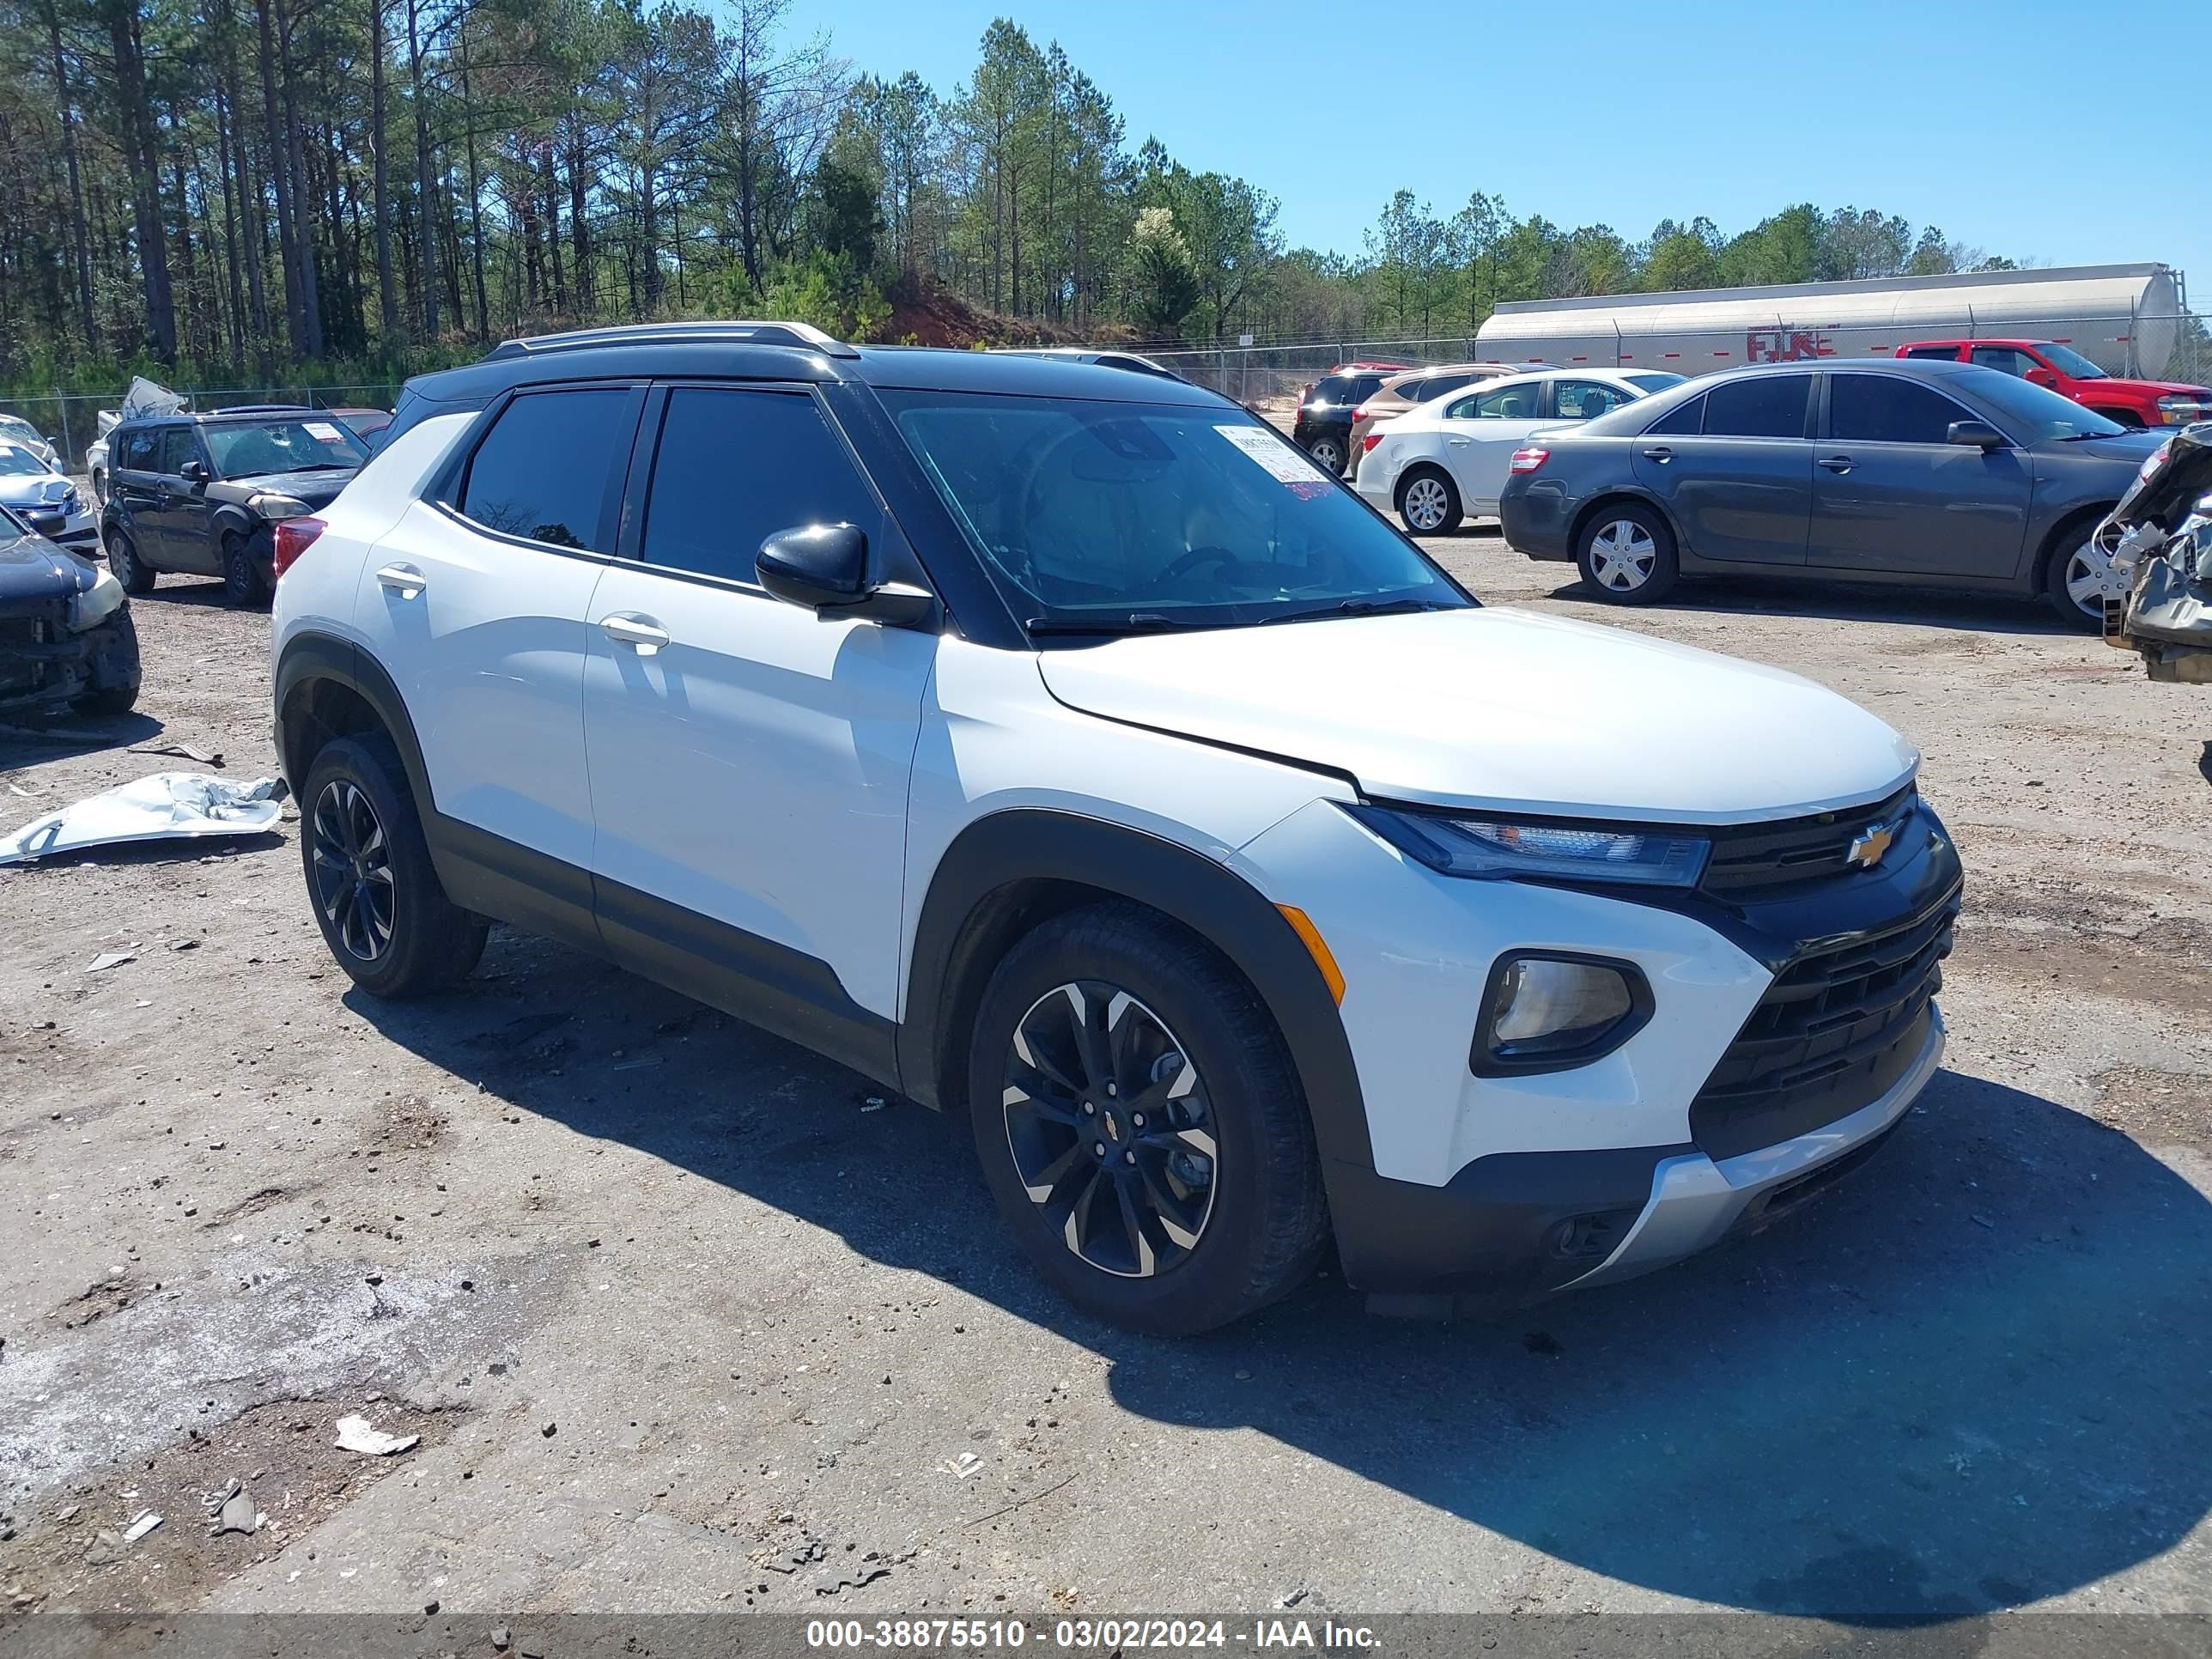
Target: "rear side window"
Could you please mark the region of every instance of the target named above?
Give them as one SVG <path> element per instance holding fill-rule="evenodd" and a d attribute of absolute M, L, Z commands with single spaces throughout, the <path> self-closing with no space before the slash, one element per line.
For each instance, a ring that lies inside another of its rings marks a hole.
<path fill-rule="evenodd" d="M 629 428 L 625 421 L 630 394 L 627 387 L 524 393 L 501 410 L 471 461 L 459 508 L 466 517 L 489 529 L 559 547 L 610 551 L 603 526 L 611 474 L 628 456 Z"/>
<path fill-rule="evenodd" d="M 1331 375 L 1325 377 L 1315 386 L 1310 400 L 1315 404 L 1337 404 L 1352 402 L 1364 394 L 1357 390 L 1357 380 L 1352 377 Z"/>
<path fill-rule="evenodd" d="M 2033 369 L 2042 367 L 2030 354 L 2014 348 L 1976 346 L 1971 349 L 1970 361 L 1975 364 L 2023 378 Z"/>
<path fill-rule="evenodd" d="M 1956 346 L 1939 345 L 1910 348 L 1904 355 L 1909 359 L 1939 361 L 1955 361 L 1959 356 Z"/>
<path fill-rule="evenodd" d="M 136 471 L 151 471 L 155 434 L 150 432 L 141 430 L 130 432 L 125 435 L 115 463 L 119 469 Z"/>
<path fill-rule="evenodd" d="M 815 525 L 845 523 L 859 527 L 874 545 L 884 532 L 882 515 L 874 498 L 812 397 L 804 393 L 741 389 L 676 387 L 669 394 L 648 493 L 640 556 L 645 562 L 667 568 L 752 582 L 760 544 L 778 532 Z"/>
<path fill-rule="evenodd" d="M 1705 396 L 1705 435 L 1803 439 L 1808 395 L 1814 377 L 1808 374 L 1761 375 L 1715 386 Z"/>
<path fill-rule="evenodd" d="M 1705 401 L 1703 396 L 1690 398 L 1644 428 L 1644 435 L 1698 435 L 1702 430 Z"/>
<path fill-rule="evenodd" d="M 1976 418 L 1969 411 L 1928 387 L 1900 376 L 1841 373 L 1830 377 L 1830 431 L 1837 441 L 1940 445 L 1947 442 L 1949 425 L 1955 421 Z"/>
<path fill-rule="evenodd" d="M 1410 383 L 1400 388 L 1401 394 L 1417 403 L 1425 403 L 1448 393 L 1457 391 L 1472 383 L 1474 377 L 1466 374 L 1434 376 Z"/>

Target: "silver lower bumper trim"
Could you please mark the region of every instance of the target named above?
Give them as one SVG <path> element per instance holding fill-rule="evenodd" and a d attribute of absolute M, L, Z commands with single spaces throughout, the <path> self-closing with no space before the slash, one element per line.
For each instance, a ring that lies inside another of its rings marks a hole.
<path fill-rule="evenodd" d="M 1569 1288 L 1583 1288 L 1636 1276 L 1688 1257 L 1721 1240 L 1763 1194 L 1813 1171 L 1884 1132 L 1902 1117 L 1939 1067 L 1947 1036 L 1940 1012 L 1930 1006 L 1931 1025 L 1922 1049 L 1905 1075 L 1879 1098 L 1832 1124 L 1774 1146 L 1717 1162 L 1699 1152 L 1664 1159 L 1655 1170 L 1651 1196 L 1623 1241 L 1603 1263 L 1571 1282 Z"/>

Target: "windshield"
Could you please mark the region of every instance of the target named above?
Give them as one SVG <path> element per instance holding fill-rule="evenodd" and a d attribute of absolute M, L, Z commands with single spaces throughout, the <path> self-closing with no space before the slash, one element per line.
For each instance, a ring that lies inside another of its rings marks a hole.
<path fill-rule="evenodd" d="M 1643 389 L 1647 394 L 1667 389 L 1684 382 L 1686 376 L 1665 372 L 1637 372 L 1624 374 L 1622 378 Z"/>
<path fill-rule="evenodd" d="M 2109 377 L 2105 370 L 2080 353 L 2065 345 L 2055 343 L 2043 343 L 2035 348 L 2052 367 L 2069 377 L 2081 380 L 2097 380 Z"/>
<path fill-rule="evenodd" d="M 9 439 L 32 441 L 44 441 L 36 428 L 28 422 L 18 417 L 0 415 L 0 434 Z"/>
<path fill-rule="evenodd" d="M 20 447 L 9 445 L 0 447 L 0 477 L 43 476 L 51 471 L 45 463 Z"/>
<path fill-rule="evenodd" d="M 1221 627 L 1331 616 L 1382 608 L 1461 607 L 1473 603 L 1416 550 L 1272 428 L 1229 405 L 1160 405 L 887 389 L 878 396 L 1017 612 L 1036 632 L 1130 632 L 1150 627 Z"/>
<path fill-rule="evenodd" d="M 2056 392 L 1991 368 L 1969 367 L 1942 384 L 1958 387 L 1999 410 L 2019 438 L 2025 430 L 2029 442 L 2120 434 L 2126 428 Z"/>
<path fill-rule="evenodd" d="M 299 471 L 357 468 L 367 459 L 367 453 L 357 438 L 337 421 L 316 419 L 278 419 L 261 422 L 210 422 L 203 431 L 216 471 L 226 480 Z"/>

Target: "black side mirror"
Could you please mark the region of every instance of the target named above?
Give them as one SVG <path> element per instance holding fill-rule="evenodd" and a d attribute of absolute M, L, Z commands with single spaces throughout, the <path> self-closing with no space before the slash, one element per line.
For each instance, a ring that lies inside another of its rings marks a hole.
<path fill-rule="evenodd" d="M 849 524 L 799 526 L 775 533 L 763 541 L 756 559 L 756 571 L 763 587 L 775 599 L 814 610 L 821 619 L 858 618 L 896 625 L 911 625 L 930 616 L 934 598 L 926 590 L 902 583 L 868 584 L 867 544 L 864 532 Z"/>
<path fill-rule="evenodd" d="M 204 462 L 195 459 L 185 461 L 179 469 L 179 476 L 193 484 L 204 484 L 211 481 L 211 472 Z"/>
<path fill-rule="evenodd" d="M 1986 453 L 2003 447 L 2007 441 L 2002 434 L 1988 422 L 1977 420 L 1966 420 L 1951 422 L 1948 428 L 1947 441 L 1951 444 L 1979 448 Z"/>

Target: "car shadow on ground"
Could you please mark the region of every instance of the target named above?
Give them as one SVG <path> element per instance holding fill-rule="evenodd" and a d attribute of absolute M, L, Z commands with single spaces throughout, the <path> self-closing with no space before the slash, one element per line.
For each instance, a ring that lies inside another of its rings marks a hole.
<path fill-rule="evenodd" d="M 495 929 L 483 983 L 422 1004 L 382 1004 L 351 991 L 347 1004 L 398 1043 L 510 1104 L 671 1164 L 825 1230 L 875 1261 L 945 1280 L 1108 1358 L 1114 1400 L 1138 1416 L 1195 1429 L 1245 1427 L 1571 1564 L 1664 1594 L 1737 1607 L 1875 1622 L 1947 1620 L 2066 1593 L 2178 1546 L 2212 1507 L 2212 1411 L 2202 1388 L 2212 1355 L 2212 1208 L 2195 1188 L 2125 1135 L 2038 1097 L 1947 1070 L 1893 1144 L 1860 1175 L 1775 1229 L 1650 1278 L 1493 1319 L 1433 1326 L 1376 1320 L 1331 1271 L 1285 1303 L 1229 1330 L 1182 1342 L 1133 1336 L 1073 1312 L 1033 1278 L 995 1216 L 959 1127 L 915 1105 L 864 1113 L 877 1088 L 850 1072 L 575 953 Z"/>
<path fill-rule="evenodd" d="M 142 713 L 90 719 L 65 715 L 46 722 L 29 714 L 0 710 L 0 771 L 151 741 L 165 730 L 162 721 Z"/>
<path fill-rule="evenodd" d="M 1655 609 L 1688 613 L 1783 615 L 1938 628 L 1985 634 L 2094 637 L 2067 626 L 2039 600 L 1995 598 L 1939 590 L 1883 589 L 1845 584 L 1730 577 L 1686 580 Z M 1602 604 L 1595 587 L 1577 577 L 1548 592 L 1546 599 Z M 1625 616 L 1633 613 L 1634 607 L 1615 607 Z"/>

